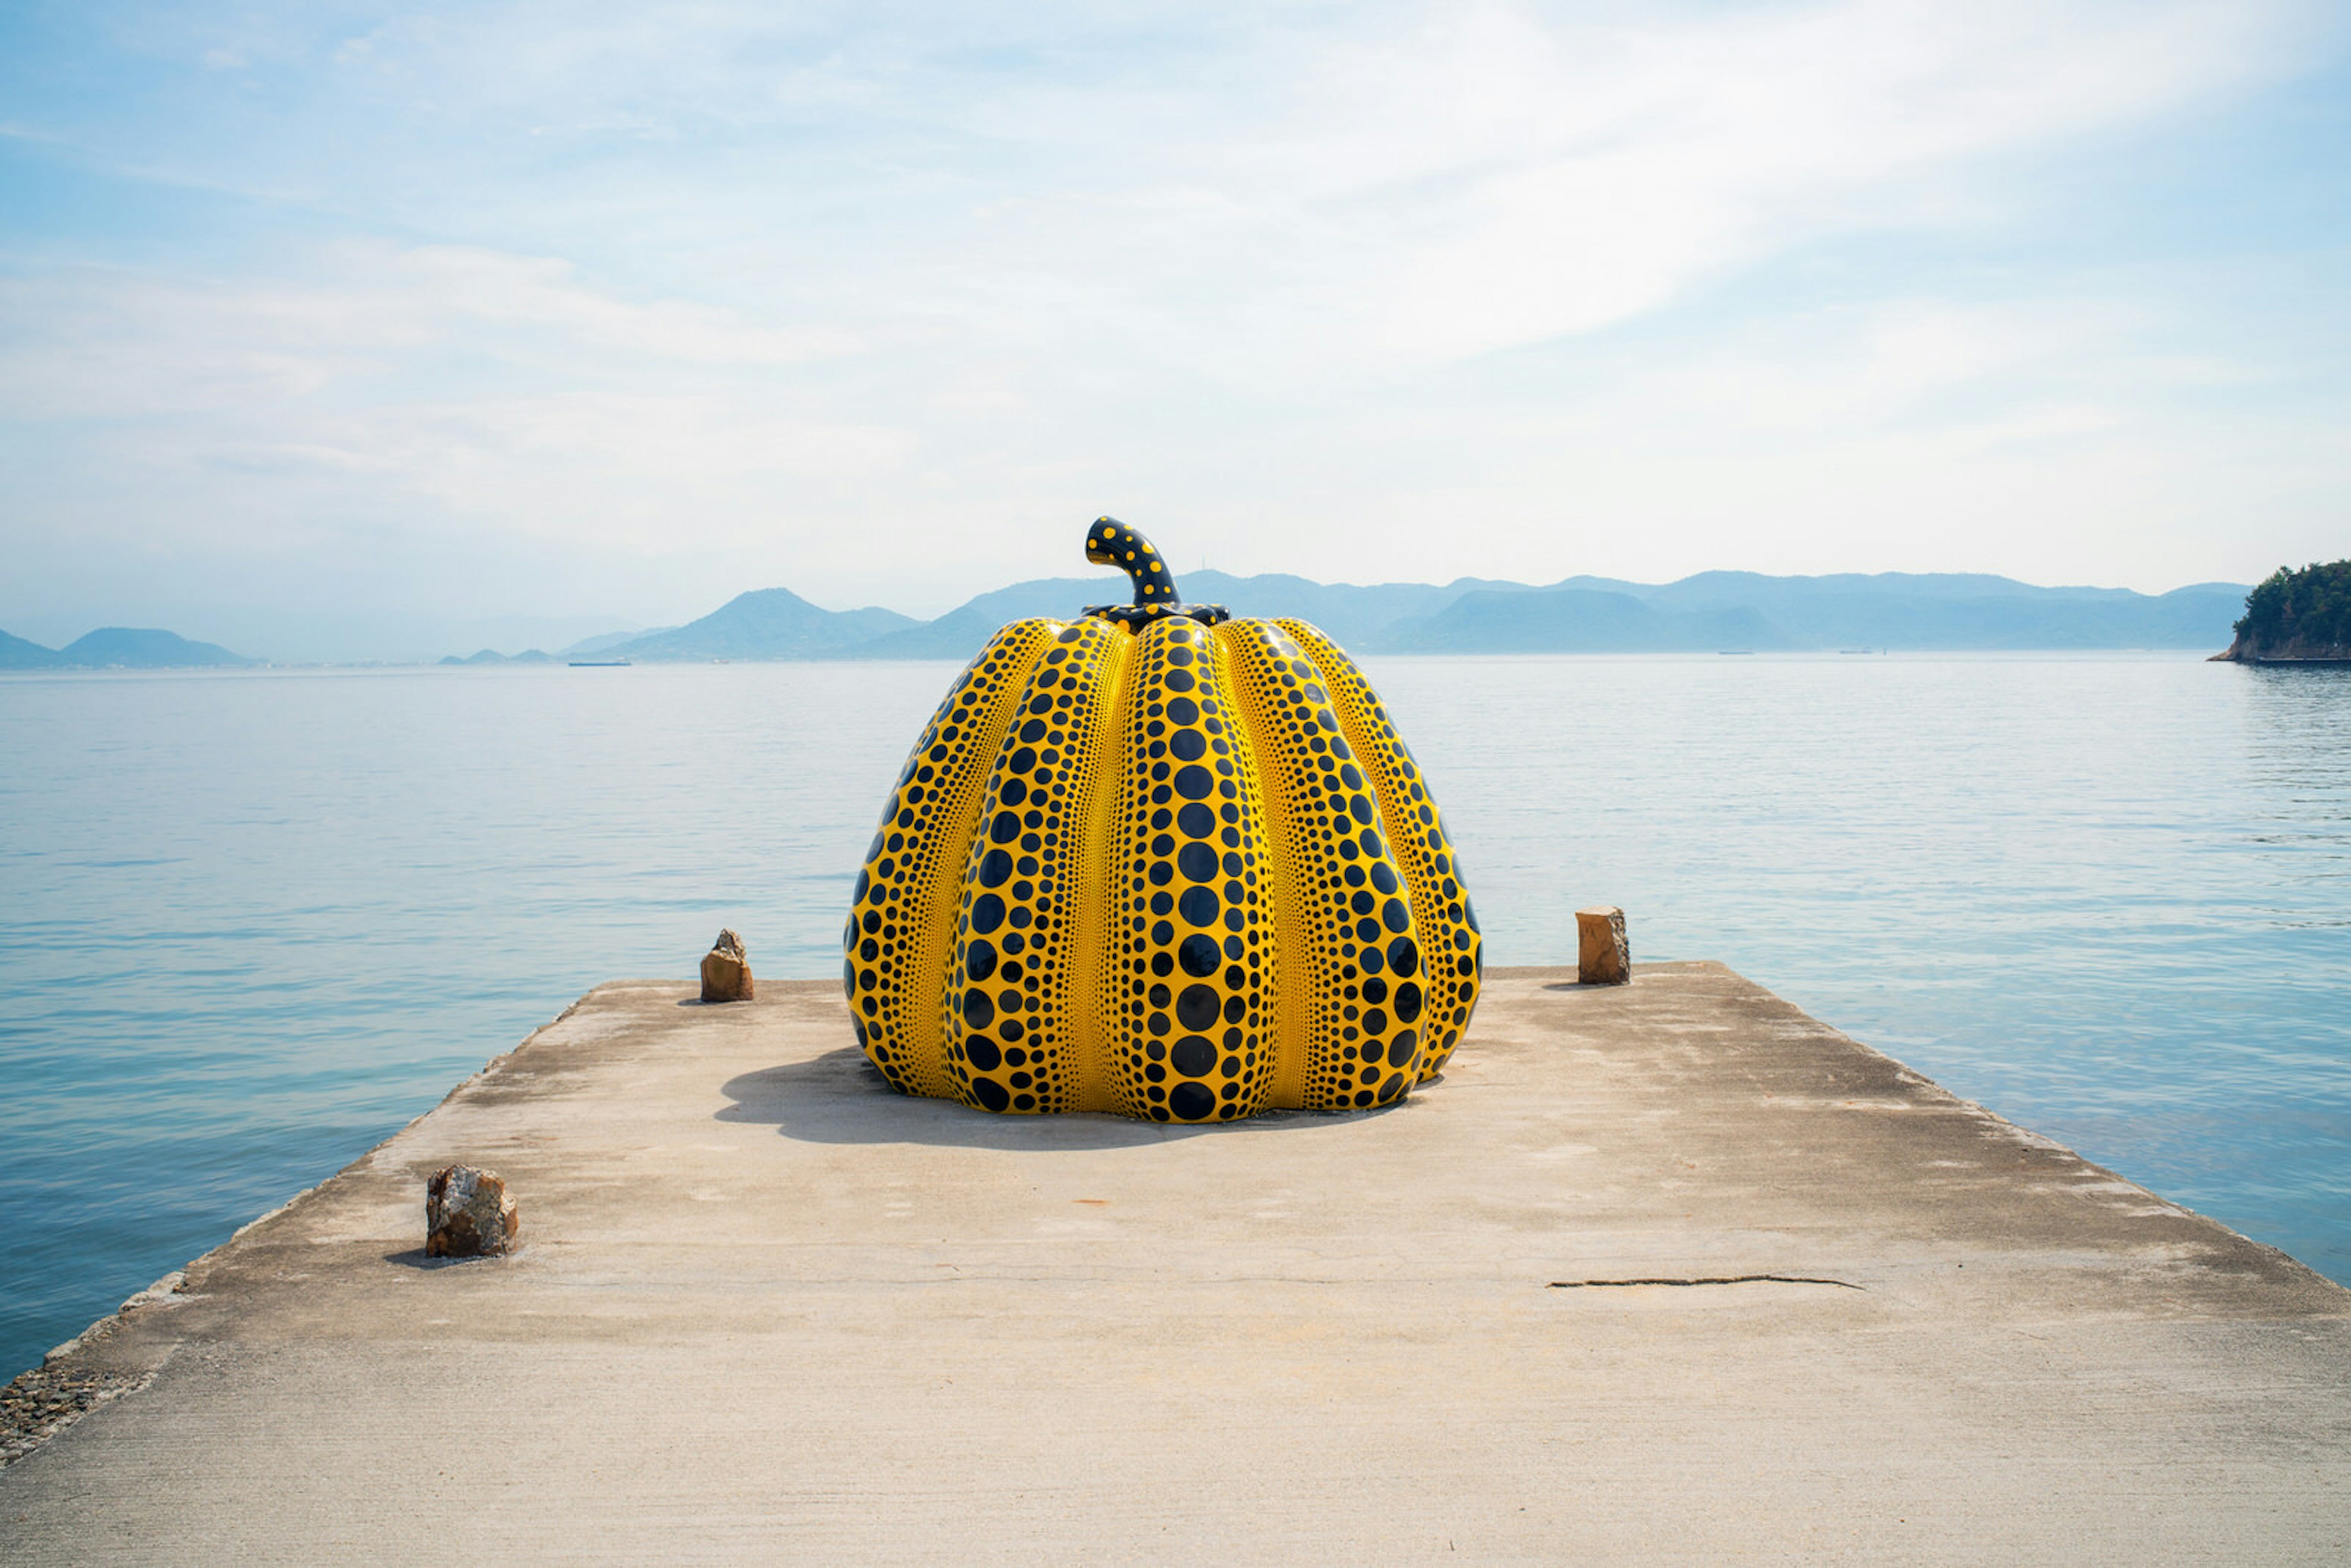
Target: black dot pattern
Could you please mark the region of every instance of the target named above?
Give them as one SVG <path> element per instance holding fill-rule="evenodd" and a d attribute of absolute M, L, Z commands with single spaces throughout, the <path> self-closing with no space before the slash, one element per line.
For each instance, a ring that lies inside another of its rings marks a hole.
<path fill-rule="evenodd" d="M 1443 1062 L 1466 1029 L 1481 977 L 1478 929 L 1451 847 L 1420 772 L 1359 670 L 1322 632 L 1301 622 L 1196 620 L 1182 615 L 1024 622 L 1006 628 L 958 678 L 902 772 L 859 877 L 846 931 L 844 980 L 861 1044 L 899 1089 L 1003 1113 L 1108 1111 L 1167 1122 L 1228 1121 L 1270 1108 L 1357 1109 L 1394 1103 Z"/>
<path fill-rule="evenodd" d="M 1287 619 L 1279 622 L 1321 670 L 1362 769 L 1376 786 L 1392 852 L 1407 884 L 1420 947 L 1420 975 L 1387 977 L 1389 1014 L 1421 1031 L 1423 1081 L 1444 1066 L 1468 1027 L 1482 979 L 1482 938 L 1453 847 L 1416 761 L 1373 690 L 1351 658 L 1316 627 Z"/>
<path fill-rule="evenodd" d="M 1321 672 L 1282 626 L 1268 621 L 1229 622 L 1237 677 L 1254 731 L 1274 834 L 1282 947 L 1292 982 L 1284 1013 L 1287 1080 L 1276 1102 L 1324 1110 L 1390 1103 L 1409 1091 L 1420 1072 L 1421 1030 L 1397 1016 L 1390 976 L 1418 970 L 1418 938 L 1404 879 L 1391 854 L 1376 790 L 1361 768 Z"/>
<path fill-rule="evenodd" d="M 1260 848 L 1263 812 L 1256 763 L 1229 695 L 1228 653 L 1219 635 L 1192 620 L 1165 619 L 1145 623 L 1134 633 L 1109 856 L 1109 977 L 1105 1033 L 1113 1060 L 1113 1101 L 1118 1110 L 1160 1121 L 1231 1120 L 1267 1108 L 1273 1089 L 1276 950 Z"/>
<path fill-rule="evenodd" d="M 938 1026 L 946 1043 L 946 1073 L 956 1097 L 982 1109 L 1027 1113 L 1079 1110 L 1089 1101 L 1091 996 L 1098 967 L 1079 917 L 1101 894 L 1087 890 L 1085 831 L 1099 779 L 1116 766 L 1112 728 L 1117 690 L 1112 676 L 1125 661 L 1127 636 L 1105 621 L 1063 626 L 1046 622 L 1051 640 L 1021 689 L 1001 739 L 965 859 L 954 948 Z"/>
<path fill-rule="evenodd" d="M 902 770 L 856 882 L 844 942 L 844 984 L 860 1042 L 876 1067 L 902 1092 L 929 1096 L 953 1093 L 939 1021 L 942 976 L 953 956 L 956 885 L 966 867 L 984 785 L 1030 670 L 1053 643 L 1052 622 L 1028 620 L 1004 628 L 957 678 Z"/>

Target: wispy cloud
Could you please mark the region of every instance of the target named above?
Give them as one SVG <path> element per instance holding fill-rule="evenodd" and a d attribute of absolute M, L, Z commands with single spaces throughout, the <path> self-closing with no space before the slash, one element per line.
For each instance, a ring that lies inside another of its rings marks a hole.
<path fill-rule="evenodd" d="M 189 553 L 271 517 L 273 540 L 478 537 L 604 559 L 614 584 L 663 583 L 662 615 L 750 580 L 932 605 L 1017 571 L 1062 570 L 1068 541 L 1034 522 L 1130 506 L 1167 517 L 1223 565 L 1322 570 L 1342 539 L 1357 575 L 1948 564 L 2072 576 L 2135 519 L 2170 530 L 2127 570 L 2213 574 L 2191 498 L 2273 496 L 2280 539 L 2311 529 L 2323 450 L 2275 444 L 2334 407 L 2263 408 L 2261 437 L 2214 397 L 2280 381 L 2189 289 L 2085 250 L 2056 196 L 2103 166 L 2137 199 L 2131 142 L 2242 111 L 2337 49 L 2324 12 L 2283 0 L 1941 4 L 1802 0 L 1774 5 L 1038 7 L 1008 17 L 925 6 L 653 5 L 98 9 L 16 51 L 11 143 L 129 214 L 111 231 L 0 229 L 0 419 L 49 434 L 1 526 L 37 548 L 63 517 L 169 530 Z M 156 188 L 204 193 L 201 233 L 121 236 Z M 1957 497 L 2018 520 L 1953 529 Z M 177 504 L 125 510 L 143 475 Z M 901 547 L 884 567 L 867 542 L 884 525 Z M 2150 509 L 2133 463 L 2170 486 Z"/>

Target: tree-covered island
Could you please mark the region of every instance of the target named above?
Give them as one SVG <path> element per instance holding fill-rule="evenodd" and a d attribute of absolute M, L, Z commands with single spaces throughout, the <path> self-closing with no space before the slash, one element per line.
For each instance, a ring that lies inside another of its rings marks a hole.
<path fill-rule="evenodd" d="M 2234 623 L 2235 642 L 2219 659 L 2246 663 L 2335 661 L 2351 662 L 2351 559 L 2293 570 L 2283 568 L 2252 590 L 2247 598 L 2245 615 Z"/>

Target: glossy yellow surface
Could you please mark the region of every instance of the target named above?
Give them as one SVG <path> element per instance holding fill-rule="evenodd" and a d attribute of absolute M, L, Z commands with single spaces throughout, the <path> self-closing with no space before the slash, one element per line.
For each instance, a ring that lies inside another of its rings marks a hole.
<path fill-rule="evenodd" d="M 1164 1121 L 1227 1120 L 1272 1108 L 1334 1109 L 1391 1103 L 1439 1069 L 1458 1042 L 1479 994 L 1480 938 L 1441 821 L 1410 754 L 1353 663 L 1316 629 L 1295 620 L 1199 622 L 1174 615 L 1129 628 L 1108 619 L 1025 621 L 1005 628 L 959 677 L 907 762 L 860 873 L 847 930 L 844 982 L 865 1052 L 896 1087 L 998 1112 L 1104 1111 Z"/>

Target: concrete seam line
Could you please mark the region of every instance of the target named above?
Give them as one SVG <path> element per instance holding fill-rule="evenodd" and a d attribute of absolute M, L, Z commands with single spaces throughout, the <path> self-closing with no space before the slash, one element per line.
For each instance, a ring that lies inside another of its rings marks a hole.
<path fill-rule="evenodd" d="M 1676 1287 L 1715 1286 L 1755 1282 L 1825 1285 L 1857 1291 L 1866 1288 L 1851 1282 L 1834 1279 L 1760 1274 L 1725 1277 L 1674 1278 L 1646 1278 L 1550 1281 L 1547 1289 L 1618 1288 L 1639 1286 L 1669 1286 Z"/>

